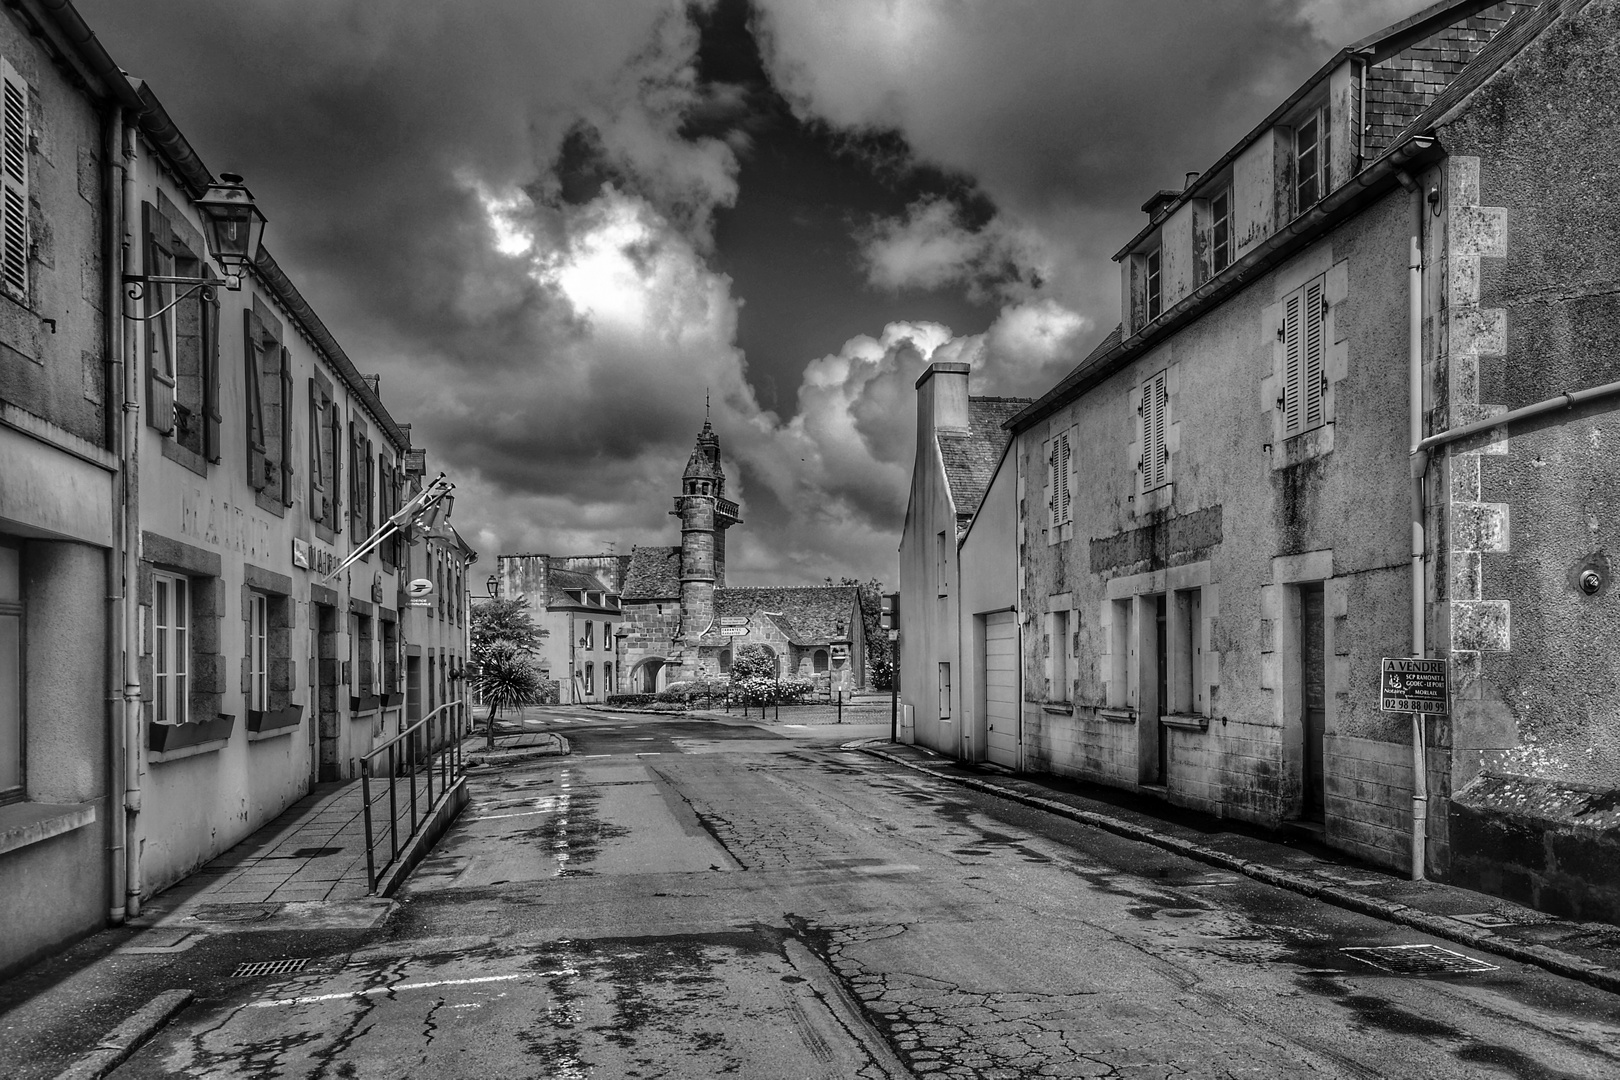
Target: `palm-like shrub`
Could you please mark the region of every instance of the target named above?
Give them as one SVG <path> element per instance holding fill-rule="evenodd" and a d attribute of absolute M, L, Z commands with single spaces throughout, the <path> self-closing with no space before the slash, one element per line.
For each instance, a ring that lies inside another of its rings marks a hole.
<path fill-rule="evenodd" d="M 490 708 L 486 723 L 486 742 L 491 749 L 494 744 L 494 723 L 499 711 L 517 709 L 540 701 L 543 690 L 542 681 L 524 649 L 512 641 L 496 640 L 485 646 L 480 661 L 480 672 L 475 681 L 476 688 Z"/>

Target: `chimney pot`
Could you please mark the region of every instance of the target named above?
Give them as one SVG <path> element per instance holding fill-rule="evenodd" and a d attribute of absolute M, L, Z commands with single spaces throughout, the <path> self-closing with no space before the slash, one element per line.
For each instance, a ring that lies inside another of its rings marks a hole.
<path fill-rule="evenodd" d="M 1200 175 L 1198 171 L 1188 171 L 1185 176 L 1184 190 L 1190 189 L 1194 184 Z"/>

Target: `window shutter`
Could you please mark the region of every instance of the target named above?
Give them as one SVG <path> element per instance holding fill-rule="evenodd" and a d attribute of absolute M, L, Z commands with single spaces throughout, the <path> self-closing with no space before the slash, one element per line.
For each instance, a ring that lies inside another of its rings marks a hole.
<path fill-rule="evenodd" d="M 1167 416 L 1168 395 L 1167 388 L 1167 372 L 1162 371 L 1153 379 L 1151 392 L 1154 404 L 1153 453 L 1153 474 L 1155 487 L 1163 486 L 1168 481 Z"/>
<path fill-rule="evenodd" d="M 0 230 L 3 234 L 3 254 L 0 258 L 0 274 L 8 294 L 24 304 L 28 303 L 29 121 L 29 88 L 9 62 L 3 64 L 3 138 L 0 143 L 3 148 L 3 189 L 0 193 Z"/>
<path fill-rule="evenodd" d="M 166 436 L 173 431 L 176 381 L 174 344 L 170 329 L 173 312 L 156 315 L 168 301 L 169 287 L 147 284 L 144 288 L 145 323 L 147 351 L 147 423 Z M 172 276 L 174 271 L 172 229 L 168 220 L 151 203 L 142 203 L 145 237 L 144 270 L 147 275 Z M 6 211 L 8 238 L 10 229 L 9 205 Z"/>
<path fill-rule="evenodd" d="M 1055 530 L 1060 523 L 1059 510 L 1058 463 L 1059 454 L 1057 442 L 1055 438 L 1049 445 L 1048 477 L 1047 481 L 1048 493 L 1049 523 L 1051 528 Z"/>
<path fill-rule="evenodd" d="M 281 499 L 284 506 L 290 507 L 295 504 L 294 481 L 295 473 L 293 447 L 293 432 L 292 411 L 293 382 L 291 371 L 291 353 L 283 346 L 280 350 L 281 438 Z"/>
<path fill-rule="evenodd" d="M 1324 392 L 1323 345 L 1324 329 L 1323 306 L 1323 282 L 1319 280 L 1308 285 L 1304 291 L 1303 377 L 1302 400 L 1303 426 L 1309 429 L 1324 423 Z"/>
<path fill-rule="evenodd" d="M 204 323 L 203 347 L 204 413 L 204 449 L 206 459 L 212 463 L 220 463 L 222 456 L 222 417 L 219 400 L 220 385 L 219 358 L 219 326 L 221 318 L 220 304 L 217 297 L 200 307 Z M 207 276 L 213 278 L 211 271 Z"/>
<path fill-rule="evenodd" d="M 336 404 L 328 399 L 324 399 L 329 421 L 328 436 L 331 448 L 331 470 L 329 481 L 330 515 L 327 523 L 335 532 L 342 533 L 343 497 L 342 493 L 343 457 L 342 423 L 340 410 Z"/>
<path fill-rule="evenodd" d="M 370 438 L 364 438 L 364 474 L 365 490 L 364 505 L 365 533 L 368 537 L 376 528 L 375 512 L 377 499 L 376 485 L 377 481 L 377 464 L 374 457 L 374 447 Z"/>
<path fill-rule="evenodd" d="M 1303 387 L 1303 332 L 1301 315 L 1304 301 L 1303 292 L 1294 292 L 1284 302 L 1283 326 L 1284 362 L 1282 404 L 1284 434 L 1289 437 L 1303 429 L 1302 391 Z"/>
<path fill-rule="evenodd" d="M 349 521 L 351 542 L 357 544 L 363 539 L 360 532 L 363 511 L 361 506 L 362 492 L 361 482 L 362 459 L 362 445 L 354 423 L 349 421 L 349 490 L 350 502 Z"/>
<path fill-rule="evenodd" d="M 250 308 L 244 312 L 244 372 L 246 395 L 247 420 L 248 478 L 251 486 L 256 492 L 267 487 L 265 436 L 261 378 L 262 365 L 260 356 L 263 325 Z"/>
<path fill-rule="evenodd" d="M 379 502 L 378 515 L 379 519 L 385 519 L 393 513 L 393 471 L 384 455 L 378 462 L 379 486 Z M 380 545 L 379 552 L 381 560 L 385 565 L 392 566 L 395 562 L 395 540 L 391 537 Z"/>
<path fill-rule="evenodd" d="M 325 522 L 327 511 L 326 488 L 324 470 L 324 415 L 321 396 L 315 378 L 310 378 L 308 382 L 308 466 L 310 485 L 308 514 L 314 521 Z"/>
<path fill-rule="evenodd" d="M 1066 433 L 1059 436 L 1057 441 L 1058 451 L 1057 472 L 1060 480 L 1057 498 L 1057 506 L 1060 524 L 1066 524 L 1072 521 L 1071 500 L 1071 456 L 1069 435 Z"/>

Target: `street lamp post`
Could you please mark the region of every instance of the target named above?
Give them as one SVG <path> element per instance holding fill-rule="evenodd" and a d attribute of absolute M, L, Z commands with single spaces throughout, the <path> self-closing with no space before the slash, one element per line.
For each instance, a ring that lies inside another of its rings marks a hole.
<path fill-rule="evenodd" d="M 204 218 L 204 237 L 208 253 L 221 267 L 225 288 L 230 291 L 240 291 L 243 274 L 257 255 L 266 221 L 239 174 L 223 173 L 195 203 Z M 127 273 L 121 276 L 129 299 L 142 300 L 148 285 L 189 286 L 157 311 L 131 317 L 144 321 L 159 317 L 199 290 L 204 301 L 211 301 L 221 280 L 211 276 L 195 277 Z"/>

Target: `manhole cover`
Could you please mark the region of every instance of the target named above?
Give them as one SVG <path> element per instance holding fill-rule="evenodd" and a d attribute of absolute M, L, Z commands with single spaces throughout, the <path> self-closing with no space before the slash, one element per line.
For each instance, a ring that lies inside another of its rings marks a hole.
<path fill-rule="evenodd" d="M 240 904 L 210 904 L 200 905 L 192 916 L 200 921 L 217 922 L 255 921 L 267 918 L 279 912 L 283 905 L 279 903 L 244 903 Z"/>
<path fill-rule="evenodd" d="M 1412 944 L 1380 947 L 1350 947 L 1339 950 L 1377 969 L 1396 974 L 1462 974 L 1498 970 L 1497 966 L 1433 944 Z"/>
<path fill-rule="evenodd" d="M 237 978 L 289 974 L 300 971 L 308 962 L 309 958 L 290 959 L 246 963 L 240 964 L 231 976 Z"/>

